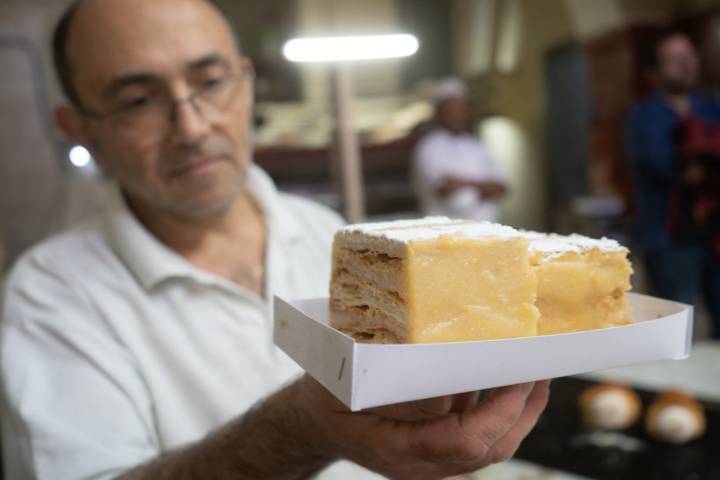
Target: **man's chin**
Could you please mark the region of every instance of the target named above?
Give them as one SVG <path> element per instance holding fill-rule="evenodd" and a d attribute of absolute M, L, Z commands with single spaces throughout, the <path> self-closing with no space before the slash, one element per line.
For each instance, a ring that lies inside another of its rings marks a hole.
<path fill-rule="evenodd" d="M 693 85 L 688 83 L 676 83 L 669 83 L 664 86 L 667 92 L 673 95 L 686 95 L 690 94 L 693 90 Z"/>
<path fill-rule="evenodd" d="M 189 182 L 176 182 L 172 189 L 171 197 L 167 199 L 166 206 L 176 216 L 187 220 L 196 221 L 210 220 L 221 216 L 227 212 L 241 195 L 243 190 L 240 186 L 242 182 L 238 179 L 227 177 L 223 178 L 216 175 L 208 175 Z"/>
<path fill-rule="evenodd" d="M 226 194 L 224 195 L 210 195 L 189 197 L 185 196 L 174 201 L 169 202 L 167 206 L 167 211 L 179 219 L 187 221 L 198 222 L 216 219 L 221 217 L 229 211 L 239 196 L 235 195 Z"/>

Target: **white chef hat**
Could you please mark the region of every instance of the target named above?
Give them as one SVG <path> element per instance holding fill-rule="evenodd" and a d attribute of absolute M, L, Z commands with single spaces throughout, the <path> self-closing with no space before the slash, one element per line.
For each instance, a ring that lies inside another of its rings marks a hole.
<path fill-rule="evenodd" d="M 442 103 L 442 102 L 451 97 L 467 97 L 467 88 L 464 82 L 455 77 L 449 77 L 438 82 L 433 91 L 433 99 L 436 104 Z"/>

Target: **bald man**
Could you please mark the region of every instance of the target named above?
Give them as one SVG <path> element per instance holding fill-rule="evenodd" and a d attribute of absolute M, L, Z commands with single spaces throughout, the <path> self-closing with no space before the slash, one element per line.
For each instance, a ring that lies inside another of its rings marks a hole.
<path fill-rule="evenodd" d="M 477 393 L 446 397 L 353 414 L 271 344 L 272 295 L 293 298 L 326 295 L 332 232 L 342 223 L 335 214 L 305 200 L 277 192 L 268 177 L 251 163 L 250 117 L 253 104 L 252 64 L 240 54 L 226 21 L 210 2 L 199 0 L 87 0 L 74 4 L 58 25 L 54 43 L 56 68 L 70 103 L 57 109 L 56 120 L 71 140 L 86 147 L 117 186 L 102 214 L 35 247 L 17 263 L 4 288 L 0 340 L 4 410 L 1 416 L 6 479 L 230 479 L 377 478 L 365 469 L 335 463 L 343 458 L 391 478 L 428 479 L 464 473 L 510 457 L 535 423 L 548 398 L 547 382 L 496 389 L 479 402 Z"/>

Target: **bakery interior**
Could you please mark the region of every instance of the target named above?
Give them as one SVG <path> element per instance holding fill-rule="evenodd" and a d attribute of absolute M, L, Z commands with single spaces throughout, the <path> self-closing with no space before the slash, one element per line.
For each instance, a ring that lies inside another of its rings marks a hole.
<path fill-rule="evenodd" d="M 633 255 L 635 214 L 632 174 L 624 152 L 624 124 L 630 108 L 651 91 L 640 63 L 641 48 L 653 34 L 670 25 L 688 33 L 701 53 L 701 90 L 720 99 L 720 5 L 720 1 L 706 0 L 284 0 L 249 1 L 219 0 L 255 67 L 254 161 L 272 176 L 279 188 L 323 203 L 353 221 L 417 218 L 421 215 L 411 176 L 413 152 L 433 117 L 432 91 L 441 79 L 454 76 L 465 83 L 471 107 L 472 131 L 507 173 L 508 193 L 500 202 L 500 223 L 522 229 L 613 238 L 630 248 L 634 271 L 633 291 L 652 294 L 642 263 Z M 720 340 L 712 338 L 709 315 L 700 299 L 694 309 L 693 352 L 687 360 L 654 362 L 554 380 L 549 407 L 513 459 L 475 473 L 475 479 L 720 479 Z M 67 142 L 53 123 L 52 107 L 63 99 L 52 70 L 49 45 L 51 29 L 67 0 L 3 0 L 0 4 L 0 252 L 0 281 L 23 251 L 35 243 L 99 209 L 109 181 L 95 166 L 87 150 Z M 293 63 L 283 56 L 283 44 L 294 37 L 384 34 L 396 32 L 412 33 L 418 42 L 417 51 L 407 57 L 340 63 Z M 651 405 L 670 389 L 678 389 L 693 397 L 705 418 L 704 435 L 679 445 L 653 439 L 644 426 Z M 621 428 L 596 429 L 581 408 L 594 387 L 618 384 L 616 396 L 643 410 Z M 354 156 L 356 170 L 348 169 L 347 156 Z"/>

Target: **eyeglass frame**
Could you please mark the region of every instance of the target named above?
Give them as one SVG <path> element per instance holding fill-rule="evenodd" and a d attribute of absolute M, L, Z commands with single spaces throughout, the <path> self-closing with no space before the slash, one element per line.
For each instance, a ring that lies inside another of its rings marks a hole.
<path fill-rule="evenodd" d="M 184 98 L 169 98 L 161 100 L 157 100 L 153 103 L 157 105 L 167 105 L 169 108 L 168 113 L 171 120 L 175 118 L 178 107 L 188 102 L 197 112 L 203 112 L 196 102 L 197 97 L 218 87 L 220 85 L 216 85 L 197 88 Z M 115 107 L 103 113 L 94 111 L 78 104 L 76 108 L 80 114 L 97 121 L 104 121 L 128 109 L 128 105 Z M 240 72 L 233 74 L 222 80 L 224 84 L 234 81 L 240 81 L 248 77 L 252 80 L 255 76 L 254 69 L 243 67 Z"/>

